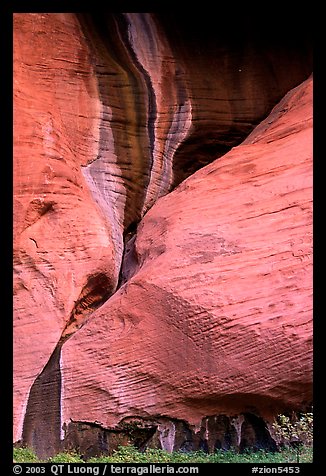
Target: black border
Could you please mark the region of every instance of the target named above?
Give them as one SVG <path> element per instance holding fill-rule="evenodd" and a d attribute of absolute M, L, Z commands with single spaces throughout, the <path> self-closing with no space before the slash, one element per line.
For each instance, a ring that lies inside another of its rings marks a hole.
<path fill-rule="evenodd" d="M 0 35 L 2 72 L 1 76 L 2 134 L 1 175 L 1 215 L 2 219 L 1 230 L 1 262 L 0 266 L 2 277 L 2 299 L 3 303 L 1 317 L 1 359 L 2 365 L 1 380 L 2 420 L 1 424 L 0 469 L 3 461 L 12 463 L 12 450 L 13 432 L 12 428 L 13 414 L 13 372 L 12 368 L 13 342 L 13 327 L 12 323 L 13 307 L 13 286 L 12 267 L 13 245 L 13 164 L 12 160 L 13 144 L 13 133 L 12 129 L 13 119 L 12 103 L 13 93 L 12 58 L 13 43 L 12 38 L 12 15 L 1 6 L 0 11 L 1 18 Z"/>

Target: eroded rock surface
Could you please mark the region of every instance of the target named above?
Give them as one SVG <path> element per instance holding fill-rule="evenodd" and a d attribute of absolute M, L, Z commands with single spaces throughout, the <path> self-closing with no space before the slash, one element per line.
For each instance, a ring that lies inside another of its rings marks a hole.
<path fill-rule="evenodd" d="M 42 457 L 55 452 L 65 437 L 67 445 L 84 445 L 77 425 L 90 425 L 92 436 L 115 431 L 114 442 L 128 439 L 120 423 L 133 416 L 147 422 L 138 439 L 139 445 L 158 444 L 165 448 L 209 448 L 262 440 L 271 445 L 261 423 L 282 409 L 302 409 L 311 402 L 311 162 L 312 158 L 311 79 L 291 91 L 260 125 L 254 128 L 287 92 L 307 78 L 311 71 L 311 50 L 303 34 L 296 42 L 274 42 L 269 35 L 257 38 L 254 28 L 243 30 L 240 42 L 229 36 L 200 36 L 195 46 L 186 21 L 166 14 L 39 14 L 14 14 L 14 376 L 14 439 L 32 445 Z"/>
<path fill-rule="evenodd" d="M 257 414 L 267 420 L 277 413 L 291 409 L 302 409 L 312 401 L 312 285 L 311 281 L 312 223 L 312 80 L 310 79 L 290 92 L 244 143 L 190 177 L 175 190 L 155 204 L 138 227 L 135 249 L 138 259 L 138 271 L 92 317 L 91 321 L 63 346 L 62 361 L 64 397 L 62 401 L 63 421 L 99 421 L 104 428 L 114 427 L 125 416 L 163 415 L 184 420 L 197 427 L 205 415 L 235 415 L 245 412 Z"/>
<path fill-rule="evenodd" d="M 14 371 L 15 378 L 14 399 L 14 417 L 15 439 L 20 438 L 22 430 L 29 391 L 35 379 L 42 371 L 54 350 L 84 288 L 98 276 L 105 276 L 106 284 L 100 299 L 115 289 L 118 280 L 121 245 L 115 241 L 114 223 L 109 221 L 98 208 L 84 179 L 82 171 L 89 161 L 95 159 L 98 149 L 100 104 L 97 98 L 97 86 L 89 55 L 76 16 L 67 14 L 15 14 L 14 19 L 14 227 Z"/>

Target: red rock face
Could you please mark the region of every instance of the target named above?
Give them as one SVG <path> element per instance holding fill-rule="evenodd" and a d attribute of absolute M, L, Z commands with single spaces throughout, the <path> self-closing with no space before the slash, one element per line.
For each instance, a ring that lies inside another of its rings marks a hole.
<path fill-rule="evenodd" d="M 286 96 L 265 121 L 238 147 L 192 176 L 167 196 L 159 200 L 142 221 L 138 229 L 135 249 L 139 270 L 113 297 L 94 313 L 91 321 L 68 341 L 63 349 L 62 360 L 64 397 L 63 402 L 63 421 L 99 421 L 104 428 L 114 426 L 125 416 L 167 415 L 199 426 L 204 415 L 224 414 L 229 415 L 253 411 L 266 418 L 290 408 L 300 409 L 311 400 L 312 356 L 312 292 L 311 288 L 312 214 L 312 110 L 311 105 L 312 81 L 308 80 Z"/>
<path fill-rule="evenodd" d="M 83 41 L 79 25 L 74 15 L 61 15 L 15 14 L 14 67 L 14 246 L 14 290 L 15 294 L 14 345 L 15 400 L 14 407 L 15 439 L 20 437 L 29 390 L 34 380 L 44 367 L 57 344 L 82 290 L 93 276 L 101 274 L 106 282 L 105 291 L 111 290 L 116 286 L 118 278 L 116 243 L 110 222 L 106 220 L 94 202 L 82 173 L 82 167 L 95 158 L 97 152 L 99 103 L 91 97 L 98 93 L 87 49 Z"/>
<path fill-rule="evenodd" d="M 104 16 L 65 14 L 15 14 L 14 19 L 14 325 L 14 438 L 34 447 L 42 458 L 64 447 L 94 447 L 94 452 L 111 451 L 115 444 L 129 442 L 126 426 L 135 416 L 140 420 L 139 440 L 168 449 L 208 447 L 250 444 L 250 432 L 280 411 L 305 408 L 311 401 L 311 346 L 312 78 L 290 91 L 265 120 L 253 129 L 288 90 L 304 81 L 312 69 L 307 45 L 296 51 L 293 46 L 255 43 L 255 36 L 243 38 L 242 47 L 226 40 L 210 42 L 204 55 L 203 42 L 196 49 L 180 26 L 162 15 L 140 14 L 108 14 Z M 99 434 L 110 443 L 98 448 Z M 120 429 L 119 438 L 109 431 L 113 428 Z M 272 444 L 266 432 L 265 448 Z"/>

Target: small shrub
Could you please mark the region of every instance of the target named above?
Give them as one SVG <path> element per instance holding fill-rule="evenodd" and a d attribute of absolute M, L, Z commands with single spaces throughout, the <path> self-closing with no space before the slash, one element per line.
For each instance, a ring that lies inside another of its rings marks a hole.
<path fill-rule="evenodd" d="M 313 412 L 299 415 L 292 413 L 291 417 L 283 414 L 279 415 L 272 426 L 280 447 L 285 447 L 294 452 L 296 456 L 296 462 L 300 463 L 300 456 L 305 447 L 311 447 L 313 442 Z"/>

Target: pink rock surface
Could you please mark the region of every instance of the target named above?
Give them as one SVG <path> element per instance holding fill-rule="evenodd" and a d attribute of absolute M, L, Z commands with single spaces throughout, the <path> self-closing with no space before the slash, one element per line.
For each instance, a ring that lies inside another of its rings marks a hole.
<path fill-rule="evenodd" d="M 304 408 L 312 399 L 312 78 L 286 95 L 263 123 L 257 127 L 245 142 L 221 158 L 197 172 L 166 197 L 161 198 L 145 216 L 138 228 L 135 248 L 139 270 L 101 308 L 94 312 L 90 321 L 64 345 L 62 352 L 62 370 L 63 382 L 62 421 L 97 421 L 104 427 L 113 427 L 124 417 L 137 415 L 144 417 L 162 415 L 185 420 L 198 427 L 204 415 L 224 414 L 231 415 L 251 411 L 267 419 L 283 410 Z"/>
<path fill-rule="evenodd" d="M 97 88 L 89 58 L 87 48 L 83 42 L 79 25 L 74 15 L 64 14 L 14 14 L 14 21 L 14 261 L 14 376 L 14 417 L 15 439 L 20 438 L 28 394 L 32 383 L 45 365 L 58 342 L 82 289 L 87 283 L 90 276 L 102 273 L 107 277 L 107 286 L 112 288 L 116 285 L 119 271 L 115 265 L 117 261 L 111 226 L 94 203 L 80 168 L 96 157 L 98 134 L 98 103 L 88 94 Z"/>
<path fill-rule="evenodd" d="M 139 13 L 112 14 L 16 13 L 14 20 L 14 440 L 37 446 L 49 433 L 61 433 L 46 442 L 41 454 L 48 455 L 64 436 L 63 426 L 72 420 L 96 422 L 108 429 L 130 415 L 176 418 L 198 425 L 205 415 L 240 412 L 249 408 L 267 417 L 282 408 L 299 408 L 311 399 L 311 269 L 311 80 L 290 93 L 244 143 L 185 181 L 177 190 L 159 200 L 182 180 L 241 141 L 288 90 L 303 81 L 311 71 L 309 47 L 295 48 L 290 44 L 259 43 L 250 29 L 239 43 L 205 43 L 205 36 L 194 45 L 187 35 L 190 27 L 161 14 Z M 172 436 L 167 446 L 173 448 Z"/>

